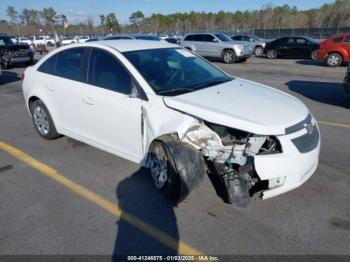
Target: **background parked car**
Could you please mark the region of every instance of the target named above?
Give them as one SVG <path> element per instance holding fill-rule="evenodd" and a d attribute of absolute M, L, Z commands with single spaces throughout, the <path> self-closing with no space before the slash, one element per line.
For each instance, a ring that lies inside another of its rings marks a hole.
<path fill-rule="evenodd" d="M 26 63 L 27 65 L 31 65 L 33 62 L 33 58 L 34 54 L 32 50 L 28 44 L 16 43 L 8 36 L 6 35 L 0 35 L 0 48 L 4 50 L 5 50 L 5 54 L 3 56 L 3 68 L 7 68 L 14 64 L 22 63 Z"/>
<path fill-rule="evenodd" d="M 346 75 L 344 79 L 344 89 L 348 92 L 350 92 L 350 62 L 347 69 Z"/>
<path fill-rule="evenodd" d="M 266 54 L 269 59 L 284 58 L 299 58 L 312 59 L 316 59 L 317 54 L 320 46 L 318 42 L 311 38 L 302 36 L 300 37 L 283 37 L 278 39 L 271 42 L 267 42 L 264 50 L 264 54 Z"/>
<path fill-rule="evenodd" d="M 163 41 L 160 37 L 152 35 L 144 34 L 115 34 L 117 35 L 112 35 L 106 36 L 101 40 L 129 40 L 133 39 L 144 40 L 159 41 Z"/>
<path fill-rule="evenodd" d="M 170 43 L 175 44 L 180 44 L 180 39 L 179 39 L 172 37 L 166 37 L 168 38 L 164 38 L 164 40 Z"/>
<path fill-rule="evenodd" d="M 219 58 L 225 63 L 233 63 L 239 61 L 244 61 L 249 58 L 252 54 L 252 48 L 250 43 L 246 42 L 242 42 L 234 41 L 226 35 L 219 33 L 194 33 L 194 34 L 186 34 L 181 42 L 181 46 L 190 50 L 191 50 L 204 57 L 208 57 Z"/>
<path fill-rule="evenodd" d="M 237 34 L 232 36 L 231 35 L 231 39 L 235 41 L 241 41 L 250 42 L 252 46 L 254 55 L 259 56 L 263 55 L 264 49 L 267 43 L 260 38 L 254 35 L 241 35 Z"/>
<path fill-rule="evenodd" d="M 64 37 L 61 42 L 62 42 L 62 45 L 66 45 L 76 43 L 78 43 L 78 38 L 76 37 Z"/>
<path fill-rule="evenodd" d="M 79 44 L 80 43 L 84 43 L 91 38 L 88 36 L 79 36 L 78 39 Z"/>
<path fill-rule="evenodd" d="M 326 62 L 328 66 L 333 66 L 331 67 L 339 66 L 344 62 L 349 62 L 350 58 L 350 34 L 342 34 L 328 39 L 320 43 L 320 50 L 317 55 L 317 60 L 322 60 Z"/>
<path fill-rule="evenodd" d="M 37 36 L 33 38 L 33 42 L 35 46 L 43 45 L 47 45 L 52 46 L 55 44 L 55 41 L 53 37 L 46 35 L 42 35 L 44 36 Z"/>
<path fill-rule="evenodd" d="M 28 37 L 19 37 L 18 40 L 19 43 L 24 43 L 30 45 L 34 44 L 33 43 L 33 40 Z"/>

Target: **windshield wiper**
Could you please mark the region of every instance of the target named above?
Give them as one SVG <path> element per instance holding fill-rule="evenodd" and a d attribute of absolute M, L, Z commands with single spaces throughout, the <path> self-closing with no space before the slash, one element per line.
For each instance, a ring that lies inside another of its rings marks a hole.
<path fill-rule="evenodd" d="M 230 78 L 229 78 L 227 79 L 215 80 L 209 81 L 202 83 L 199 84 L 191 87 L 193 89 L 198 90 L 204 88 L 206 88 L 212 86 L 217 85 L 228 82 L 234 79 Z"/>
<path fill-rule="evenodd" d="M 191 92 L 196 90 L 192 88 L 174 88 L 174 89 L 159 91 L 156 93 L 161 94 L 181 94 Z"/>

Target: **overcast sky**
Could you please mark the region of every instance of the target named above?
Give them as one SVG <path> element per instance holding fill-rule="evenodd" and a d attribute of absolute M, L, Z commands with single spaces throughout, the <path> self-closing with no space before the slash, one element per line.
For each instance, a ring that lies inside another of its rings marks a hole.
<path fill-rule="evenodd" d="M 294 5 L 301 9 L 307 9 L 320 6 L 325 3 L 331 3 L 335 1 L 319 0 L 287 0 L 289 1 L 281 0 L 191 0 L 125 0 L 64 0 L 1 0 L 0 14 L 0 18 L 6 19 L 5 14 L 6 7 L 10 5 L 14 6 L 18 11 L 24 8 L 33 9 L 41 9 L 45 7 L 52 7 L 58 12 L 67 15 L 68 19 L 71 23 L 84 22 L 88 16 L 92 16 L 95 24 L 99 23 L 99 15 L 114 12 L 121 23 L 128 23 L 128 19 L 131 13 L 137 10 L 141 10 L 146 16 L 156 12 L 166 14 L 177 12 L 199 11 L 214 12 L 222 10 L 226 11 L 247 10 L 260 9 L 265 3 L 271 3 L 275 5 L 281 5 L 285 4 Z"/>

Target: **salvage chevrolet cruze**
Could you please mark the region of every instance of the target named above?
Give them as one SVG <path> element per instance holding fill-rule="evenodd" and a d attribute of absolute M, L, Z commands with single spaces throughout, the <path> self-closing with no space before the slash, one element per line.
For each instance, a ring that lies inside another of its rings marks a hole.
<path fill-rule="evenodd" d="M 206 173 L 219 177 L 227 192 L 227 200 L 239 207 L 247 206 L 253 194 L 259 194 L 264 199 L 289 191 L 303 184 L 316 171 L 320 149 L 320 135 L 317 123 L 304 104 L 294 97 L 270 87 L 228 75 L 202 58 L 189 51 L 168 43 L 137 40 L 112 40 L 78 44 L 59 48 L 47 55 L 35 65 L 26 69 L 23 82 L 23 91 L 27 108 L 39 135 L 46 139 L 53 139 L 65 135 L 140 164 L 148 168 L 157 188 L 168 196 L 180 200 L 184 199 L 201 180 Z"/>

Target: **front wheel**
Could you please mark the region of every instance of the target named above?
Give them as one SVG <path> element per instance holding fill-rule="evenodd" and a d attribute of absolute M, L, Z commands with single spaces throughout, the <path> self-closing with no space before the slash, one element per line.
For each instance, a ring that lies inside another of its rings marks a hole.
<path fill-rule="evenodd" d="M 256 46 L 254 50 L 255 57 L 256 56 L 262 56 L 264 51 L 263 47 L 261 46 Z"/>
<path fill-rule="evenodd" d="M 267 58 L 270 59 L 276 59 L 277 57 L 277 51 L 274 49 L 270 49 L 272 50 L 268 50 L 267 54 Z"/>
<path fill-rule="evenodd" d="M 332 53 L 327 56 L 326 61 L 327 65 L 331 67 L 336 67 L 341 65 L 343 60 L 341 55 L 337 53 Z"/>
<path fill-rule="evenodd" d="M 181 188 L 180 177 L 177 170 L 175 165 L 174 160 L 166 144 L 160 141 L 154 141 L 150 147 L 149 156 L 149 169 L 153 179 L 155 185 L 158 190 L 162 192 L 168 197 L 172 199 L 177 199 L 180 195 Z"/>
<path fill-rule="evenodd" d="M 40 100 L 37 100 L 32 103 L 31 102 L 30 109 L 33 123 L 36 130 L 41 137 L 47 140 L 51 140 L 60 136 L 57 132 L 51 116 L 47 108 L 44 103 Z"/>
<path fill-rule="evenodd" d="M 224 50 L 222 57 L 222 61 L 227 64 L 231 64 L 235 62 L 235 60 L 236 60 L 234 51 L 230 50 L 226 50 L 225 52 Z"/>

